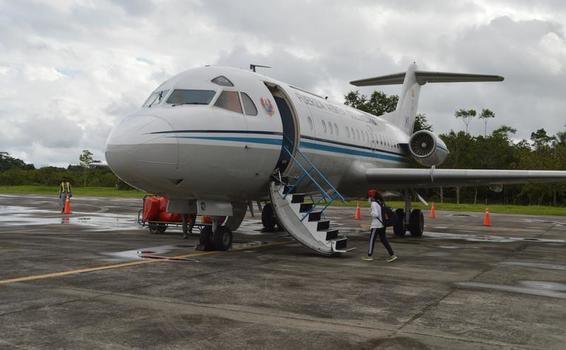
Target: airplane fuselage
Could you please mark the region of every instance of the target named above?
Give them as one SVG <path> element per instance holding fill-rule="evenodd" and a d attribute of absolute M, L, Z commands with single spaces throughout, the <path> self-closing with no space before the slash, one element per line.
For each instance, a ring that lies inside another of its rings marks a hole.
<path fill-rule="evenodd" d="M 171 198 L 216 200 L 221 201 L 242 201 L 266 199 L 269 180 L 277 167 L 285 178 L 297 176 L 301 171 L 282 149 L 284 145 L 292 151 L 300 149 L 343 195 L 350 196 L 364 196 L 365 169 L 406 166 L 408 154 L 398 145 L 407 142 L 410 136 L 387 120 L 326 99 L 293 86 L 250 71 L 221 67 L 204 67 L 187 71 L 172 78 L 158 87 L 142 108 L 125 118 L 114 128 L 107 141 L 106 158 L 113 171 L 123 180 L 133 186 L 150 193 L 164 194 Z M 226 78 L 219 84 L 212 81 L 219 77 Z"/>

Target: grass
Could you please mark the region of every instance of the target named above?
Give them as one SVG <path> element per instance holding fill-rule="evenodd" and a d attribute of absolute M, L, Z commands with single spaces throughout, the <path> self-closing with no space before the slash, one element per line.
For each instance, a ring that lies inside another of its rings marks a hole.
<path fill-rule="evenodd" d="M 133 198 L 141 198 L 145 195 L 143 192 L 135 190 L 120 190 L 110 187 L 73 187 L 73 196 L 85 196 L 108 197 Z M 19 186 L 0 186 L 0 193 L 9 194 L 31 194 L 50 195 L 57 196 L 58 190 L 58 186 L 24 185 Z"/>
<path fill-rule="evenodd" d="M 538 215 L 566 216 L 566 207 L 538 206 L 492 204 L 488 206 L 491 213 Z M 132 198 L 142 198 L 145 193 L 135 190 L 119 190 L 109 187 L 74 187 L 73 192 L 74 196 L 88 196 L 109 197 Z M 38 186 L 25 185 L 21 186 L 0 186 L 0 193 L 9 194 L 24 194 L 57 195 L 58 186 Z M 486 204 L 462 204 L 458 205 L 454 203 L 436 203 L 436 210 L 447 211 L 485 212 Z M 344 202 L 334 201 L 333 206 L 351 207 L 354 208 L 358 202 L 361 207 L 368 207 L 369 203 L 365 200 Z M 393 208 L 401 208 L 405 205 L 400 201 L 388 201 L 387 205 Z M 419 202 L 413 202 L 413 207 L 425 210 L 429 209 Z"/>

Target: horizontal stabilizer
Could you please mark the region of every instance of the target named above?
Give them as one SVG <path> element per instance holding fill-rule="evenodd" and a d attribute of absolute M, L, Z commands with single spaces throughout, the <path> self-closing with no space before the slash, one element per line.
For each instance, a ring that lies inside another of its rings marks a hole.
<path fill-rule="evenodd" d="M 420 71 L 414 71 L 417 83 L 421 85 L 428 83 L 440 83 L 463 82 L 480 82 L 503 81 L 504 79 L 502 76 L 494 75 L 455 73 L 440 72 Z M 403 84 L 406 72 L 400 73 L 387 75 L 370 78 L 351 81 L 350 84 L 357 86 L 367 86 Z"/>

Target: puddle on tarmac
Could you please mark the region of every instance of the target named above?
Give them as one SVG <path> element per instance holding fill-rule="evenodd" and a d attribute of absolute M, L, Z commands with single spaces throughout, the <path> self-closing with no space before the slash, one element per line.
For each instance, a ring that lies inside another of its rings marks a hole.
<path fill-rule="evenodd" d="M 553 282 L 537 281 L 520 281 L 519 283 L 524 286 L 528 288 L 530 288 L 542 290 L 547 290 L 561 292 L 566 292 L 566 284 L 562 283 Z"/>
<path fill-rule="evenodd" d="M 183 245 L 166 245 L 150 247 L 146 247 L 116 252 L 101 252 L 100 254 L 109 257 L 104 259 L 106 261 L 113 262 L 122 261 L 141 260 L 149 258 L 156 258 L 163 259 L 170 258 L 173 256 L 164 256 L 174 250 L 178 250 L 174 255 L 179 255 L 190 254 L 194 251 L 195 245 L 181 244 Z M 269 243 L 265 241 L 241 241 L 237 242 L 235 241 L 232 246 L 231 250 L 237 249 L 238 250 L 242 250 L 252 248 L 256 248 Z M 193 259 L 181 259 L 184 261 Z M 179 250 L 181 247 L 184 250 Z M 188 251 L 187 248 L 191 248 Z"/>
<path fill-rule="evenodd" d="M 177 247 L 176 246 L 170 245 L 165 245 L 161 246 L 149 247 L 135 249 L 116 252 L 105 252 L 100 254 L 111 257 L 104 260 L 111 261 L 137 260 L 143 259 L 141 255 L 145 253 L 149 254 L 162 255 L 170 252 Z"/>
<path fill-rule="evenodd" d="M 52 210 L 48 210 L 18 206 L 0 206 L 0 224 L 7 226 L 40 225 L 71 224 L 75 224 L 83 226 L 87 226 L 92 230 L 98 231 L 111 230 L 123 230 L 139 228 L 135 216 L 131 214 L 121 214 L 91 213 L 75 212 L 71 215 L 63 215 Z"/>
<path fill-rule="evenodd" d="M 566 271 L 566 265 L 553 264 L 543 263 L 523 262 L 521 261 L 507 261 L 505 262 L 501 262 L 500 265 L 507 265 L 516 266 L 527 267 L 544 269 L 553 270 L 559 270 Z"/>
<path fill-rule="evenodd" d="M 524 222 L 531 223 L 546 224 L 550 224 L 562 226 L 566 226 L 566 222 L 551 220 L 540 219 L 530 218 L 526 218 L 521 220 Z"/>
<path fill-rule="evenodd" d="M 425 232 L 424 235 L 428 238 L 438 239 L 459 240 L 463 240 L 473 242 L 485 242 L 504 243 L 508 243 L 522 241 L 527 241 L 545 243 L 566 243 L 566 240 L 547 239 L 535 238 L 528 238 L 505 236 L 486 235 L 470 234 L 466 234 L 460 233 L 460 234 L 437 232 Z"/>
<path fill-rule="evenodd" d="M 520 286 L 501 285 L 485 283 L 473 282 L 466 282 L 456 283 L 456 285 L 463 288 L 476 289 L 485 289 L 524 294 L 556 298 L 562 299 L 566 299 L 566 293 L 562 292 L 566 290 L 566 284 L 540 281 L 519 281 Z"/>

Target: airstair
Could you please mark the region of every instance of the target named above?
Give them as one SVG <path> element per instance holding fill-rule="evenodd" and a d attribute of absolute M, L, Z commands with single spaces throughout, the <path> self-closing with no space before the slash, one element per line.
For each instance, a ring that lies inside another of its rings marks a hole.
<path fill-rule="evenodd" d="M 283 149 L 290 157 L 293 163 L 300 171 L 298 176 L 291 181 L 279 178 L 270 183 L 270 195 L 273 208 L 279 222 L 290 235 L 305 246 L 323 255 L 332 255 L 349 251 L 347 247 L 347 238 L 339 234 L 339 230 L 331 228 L 331 222 L 325 218 L 324 211 L 337 199 L 344 201 L 344 197 L 339 192 L 305 155 L 297 149 L 294 155 L 284 144 Z M 308 192 L 298 193 L 297 189 L 307 189 Z"/>

